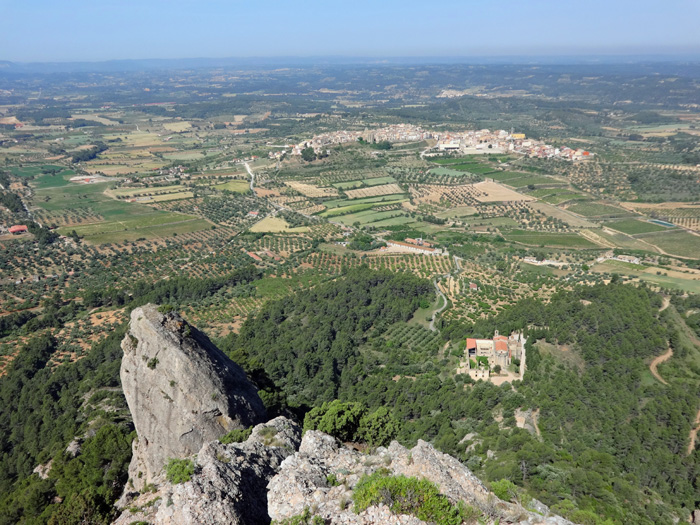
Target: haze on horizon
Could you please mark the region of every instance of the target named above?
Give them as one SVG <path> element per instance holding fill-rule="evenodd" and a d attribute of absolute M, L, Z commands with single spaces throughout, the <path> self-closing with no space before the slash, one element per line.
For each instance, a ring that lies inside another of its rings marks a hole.
<path fill-rule="evenodd" d="M 274 0 L 265 4 L 219 0 L 200 2 L 193 0 L 105 0 L 100 2 L 31 0 L 19 3 L 2 0 L 0 6 L 3 30 L 0 34 L 0 59 L 18 62 L 87 61 L 159 58 L 309 56 L 385 57 L 571 55 L 684 55 L 700 53 L 700 33 L 696 28 L 700 16 L 700 3 L 695 0 L 670 0 L 664 3 L 641 0 L 591 1 L 572 6 L 550 0 L 488 2 L 480 0 L 445 0 L 436 4 L 412 1 L 386 0 L 380 3 L 360 0 L 350 3 L 331 3 L 312 0 L 303 3 Z"/>

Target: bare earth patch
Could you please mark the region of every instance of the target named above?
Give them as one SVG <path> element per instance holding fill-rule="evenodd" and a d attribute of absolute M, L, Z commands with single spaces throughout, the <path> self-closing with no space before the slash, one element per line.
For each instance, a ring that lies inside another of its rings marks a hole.
<path fill-rule="evenodd" d="M 498 183 L 487 181 L 476 183 L 473 186 L 477 192 L 475 196 L 476 200 L 483 203 L 490 202 L 517 201 L 532 201 L 537 200 L 533 197 L 521 194 Z"/>

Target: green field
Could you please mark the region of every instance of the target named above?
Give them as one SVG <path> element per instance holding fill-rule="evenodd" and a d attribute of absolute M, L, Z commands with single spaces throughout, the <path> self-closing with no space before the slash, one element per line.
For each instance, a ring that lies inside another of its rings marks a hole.
<path fill-rule="evenodd" d="M 644 266 L 618 261 L 614 261 L 608 260 L 603 263 L 597 264 L 593 267 L 594 271 L 610 273 L 618 273 L 638 278 L 641 280 L 648 282 L 667 288 L 681 290 L 692 293 L 700 293 L 700 281 L 694 280 L 690 277 L 686 279 L 660 274 L 647 272 Z"/>
<path fill-rule="evenodd" d="M 379 177 L 367 179 L 363 179 L 361 182 L 368 186 L 373 186 L 385 184 L 395 183 L 397 180 L 390 176 L 386 176 L 384 177 Z"/>
<path fill-rule="evenodd" d="M 383 227 L 399 225 L 407 224 L 412 222 L 413 220 L 411 217 L 405 215 L 397 217 L 374 222 L 373 221 L 372 226 L 377 227 Z"/>
<path fill-rule="evenodd" d="M 491 178 L 497 181 L 507 181 L 513 179 L 515 179 L 526 176 L 529 176 L 529 174 L 521 172 L 501 171 L 503 172 L 496 172 L 489 174 L 489 178 Z"/>
<path fill-rule="evenodd" d="M 21 177 L 35 177 L 41 174 L 43 169 L 52 169 L 64 171 L 68 169 L 64 166 L 52 165 L 37 165 L 35 166 L 14 167 L 9 170 L 15 175 Z"/>
<path fill-rule="evenodd" d="M 620 232 L 620 233 L 610 230 L 610 233 L 603 231 L 596 231 L 597 235 L 611 242 L 617 247 L 643 251 L 646 251 L 650 253 L 655 253 L 651 247 L 643 242 Z"/>
<path fill-rule="evenodd" d="M 587 200 L 590 198 L 587 196 L 582 194 L 571 192 L 562 192 L 562 193 L 551 195 L 542 199 L 545 202 L 556 205 L 567 201 L 576 200 Z"/>
<path fill-rule="evenodd" d="M 531 185 L 557 184 L 559 182 L 549 177 L 534 175 L 527 175 L 529 176 L 515 178 L 504 181 L 505 184 L 519 188 L 525 187 Z"/>
<path fill-rule="evenodd" d="M 548 247 L 557 247 L 577 249 L 595 249 L 599 247 L 586 239 L 576 234 L 564 233 L 566 234 L 541 232 L 535 232 L 520 230 L 514 230 L 503 234 L 507 239 L 512 241 L 530 245 L 534 245 Z"/>
<path fill-rule="evenodd" d="M 649 222 L 635 219 L 628 219 L 624 220 L 616 221 L 604 223 L 603 225 L 615 230 L 631 235 L 655 232 L 667 230 L 670 228 Z"/>
<path fill-rule="evenodd" d="M 369 186 L 373 186 L 392 183 L 395 183 L 396 181 L 393 177 L 389 176 L 380 177 L 358 180 L 342 182 L 332 184 L 333 187 L 340 189 L 354 189 Z"/>
<path fill-rule="evenodd" d="M 151 238 L 189 232 L 209 228 L 210 223 L 190 215 L 162 211 L 137 203 L 130 203 L 114 199 L 102 193 L 113 183 L 107 182 L 94 184 L 69 185 L 58 187 L 37 189 L 33 205 L 55 213 L 74 210 L 88 210 L 103 217 L 103 222 L 75 226 L 59 229 L 60 233 L 67 234 L 74 230 L 88 241 L 98 243 L 127 241 L 143 237 Z"/>
<path fill-rule="evenodd" d="M 460 171 L 445 167 L 441 167 L 437 168 L 434 168 L 429 171 L 429 174 L 434 175 L 443 175 L 455 177 L 469 177 L 470 173 L 464 171 Z"/>
<path fill-rule="evenodd" d="M 170 185 L 170 186 L 135 188 L 118 188 L 114 190 L 110 190 L 110 193 L 120 197 L 130 197 L 147 195 L 151 196 L 185 191 L 183 185 Z"/>
<path fill-rule="evenodd" d="M 366 211 L 342 216 L 337 219 L 340 222 L 347 225 L 351 225 L 358 221 L 362 225 L 367 225 L 384 220 L 389 220 L 395 218 L 401 218 L 396 216 L 400 214 L 402 218 L 405 217 L 400 210 L 394 210 L 381 212 L 377 212 L 373 210 L 366 210 Z"/>
<path fill-rule="evenodd" d="M 213 186 L 213 188 L 220 191 L 224 190 L 241 193 L 244 193 L 250 190 L 250 182 L 243 180 L 235 180 L 231 181 Z"/>
<path fill-rule="evenodd" d="M 325 211 L 319 215 L 328 218 L 336 217 L 369 209 L 373 209 L 374 205 L 373 203 L 368 203 L 364 204 L 356 204 L 337 208 Z"/>
<path fill-rule="evenodd" d="M 623 217 L 633 215 L 629 212 L 621 208 L 596 202 L 583 202 L 581 203 L 576 203 L 567 208 L 570 211 L 586 217 L 611 216 Z"/>
<path fill-rule="evenodd" d="M 463 164 L 451 165 L 451 168 L 455 169 L 455 170 L 467 172 L 475 174 L 488 174 L 494 171 L 494 167 L 486 165 L 477 164 L 473 164 Z"/>
<path fill-rule="evenodd" d="M 441 165 L 463 164 L 470 163 L 472 157 L 457 157 L 459 158 L 451 157 L 446 158 L 430 158 L 430 162 Z M 477 164 L 475 161 L 471 163 Z"/>
<path fill-rule="evenodd" d="M 150 216 L 137 216 L 128 218 L 122 221 L 116 221 L 74 226 L 57 229 L 60 234 L 67 235 L 74 230 L 87 241 L 98 244 L 107 243 L 115 243 L 135 240 L 142 237 L 150 239 L 162 237 L 171 237 L 177 234 L 188 233 L 210 228 L 210 222 L 191 216 L 159 211 L 158 215 Z"/>
<path fill-rule="evenodd" d="M 466 219 L 465 218 L 464 223 L 472 227 L 479 226 L 487 227 L 485 226 L 504 227 L 515 227 L 519 224 L 514 219 L 507 217 L 494 217 L 490 218 L 474 217 L 470 217 Z"/>
<path fill-rule="evenodd" d="M 569 200 L 587 200 L 589 197 L 579 193 L 563 188 L 541 188 L 543 189 L 538 189 L 528 192 L 528 194 L 548 203 L 556 205 Z"/>
<path fill-rule="evenodd" d="M 326 207 L 330 209 L 339 208 L 349 206 L 352 202 L 352 205 L 372 203 L 400 203 L 408 200 L 403 193 L 381 196 L 350 200 L 348 199 L 336 199 L 323 202 Z"/>
<path fill-rule="evenodd" d="M 659 232 L 639 235 L 636 237 L 656 246 L 670 254 L 697 259 L 700 259 L 700 237 L 680 230 L 673 230 L 669 231 Z"/>
<path fill-rule="evenodd" d="M 37 176 L 31 183 L 36 189 L 55 188 L 71 185 L 70 178 L 75 176 L 75 171 L 67 169 L 56 175 L 52 175 L 46 174 Z"/>
<path fill-rule="evenodd" d="M 362 182 L 359 180 L 355 180 L 357 181 L 353 181 L 341 182 L 332 184 L 332 186 L 338 189 L 353 189 L 362 187 Z"/>

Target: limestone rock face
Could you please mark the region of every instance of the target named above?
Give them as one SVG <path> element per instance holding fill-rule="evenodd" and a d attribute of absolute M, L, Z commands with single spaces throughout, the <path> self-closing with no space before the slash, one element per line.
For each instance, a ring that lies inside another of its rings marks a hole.
<path fill-rule="evenodd" d="M 174 485 L 161 478 L 155 491 L 142 494 L 135 498 L 123 497 L 119 506 L 125 509 L 114 525 L 127 525 L 137 522 L 147 522 L 154 525 L 245 524 L 269 524 L 270 520 L 267 510 L 267 483 L 278 471 L 283 460 L 297 449 L 301 440 L 301 429 L 296 423 L 283 417 L 278 417 L 265 424 L 257 425 L 246 442 L 224 445 L 218 441 L 206 442 L 200 450 L 195 461 L 195 473 L 189 481 Z"/>
<path fill-rule="evenodd" d="M 122 342 L 123 356 L 120 373 L 123 390 L 133 418 L 138 437 L 133 446 L 133 458 L 128 471 L 134 488 L 138 490 L 157 478 L 170 457 L 182 458 L 197 453 L 205 442 L 218 439 L 232 429 L 244 428 L 265 420 L 265 409 L 256 389 L 248 380 L 243 370 L 212 344 L 206 336 L 188 324 L 176 313 L 161 313 L 156 305 L 150 304 L 136 309 L 132 312 L 129 330 Z"/>
<path fill-rule="evenodd" d="M 352 492 L 362 477 L 384 468 L 391 474 L 429 479 L 452 503 L 464 502 L 474 507 L 475 516 L 485 523 L 571 525 L 539 502 L 529 502 L 527 507 L 497 499 L 459 460 L 435 450 L 431 444 L 421 441 L 410 451 L 396 442 L 363 454 L 322 432 L 307 431 L 302 441 L 299 424 L 282 416 L 256 426 L 244 443 L 223 444 L 217 440 L 233 429 L 247 428 L 266 419 L 262 401 L 240 367 L 232 362 L 203 335 L 174 313 L 161 313 L 154 304 L 133 310 L 129 330 L 122 343 L 121 382 L 138 435 L 129 469 L 130 481 L 116 506 L 123 511 L 114 523 L 118 525 L 146 522 L 155 525 L 269 524 L 272 519 L 281 521 L 310 512 L 328 524 L 377 524 L 418 525 L 424 522 L 413 516 L 393 514 L 387 505 L 372 506 L 357 514 L 352 511 Z M 194 467 L 191 477 L 175 485 L 168 480 L 163 468 L 169 458 L 188 458 Z"/>
<path fill-rule="evenodd" d="M 305 434 L 298 452 L 284 460 L 278 473 L 268 484 L 268 513 L 273 520 L 283 520 L 302 513 L 305 508 L 311 508 L 329 524 L 359 524 L 384 523 L 411 524 L 424 523 L 415 517 L 394 515 L 384 506 L 371 507 L 356 515 L 352 510 L 352 490 L 363 475 L 369 475 L 380 469 L 386 469 L 393 475 L 402 475 L 428 479 L 438 485 L 440 491 L 454 503 L 463 501 L 476 508 L 487 522 L 560 525 L 571 524 L 560 516 L 549 515 L 549 510 L 543 504 L 535 508 L 542 513 L 529 511 L 519 505 L 502 501 L 489 492 L 473 473 L 456 459 L 434 449 L 430 444 L 419 440 L 417 445 L 410 450 L 394 442 L 387 448 L 378 448 L 374 454 L 366 455 L 341 445 L 332 437 L 317 431 L 310 431 Z M 332 485 L 327 481 L 332 474 L 340 484 Z"/>

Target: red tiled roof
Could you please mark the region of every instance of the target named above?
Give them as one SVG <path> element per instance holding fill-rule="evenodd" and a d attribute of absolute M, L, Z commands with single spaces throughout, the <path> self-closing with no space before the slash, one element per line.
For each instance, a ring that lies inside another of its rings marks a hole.
<path fill-rule="evenodd" d="M 9 232 L 11 233 L 15 233 L 24 232 L 28 231 L 28 227 L 25 225 L 14 225 L 9 228 Z"/>
<path fill-rule="evenodd" d="M 467 349 L 475 349 L 476 347 L 476 339 L 474 338 L 467 338 Z"/>
<path fill-rule="evenodd" d="M 507 341 L 497 340 L 495 342 L 495 350 L 498 351 L 506 351 L 508 350 Z"/>

